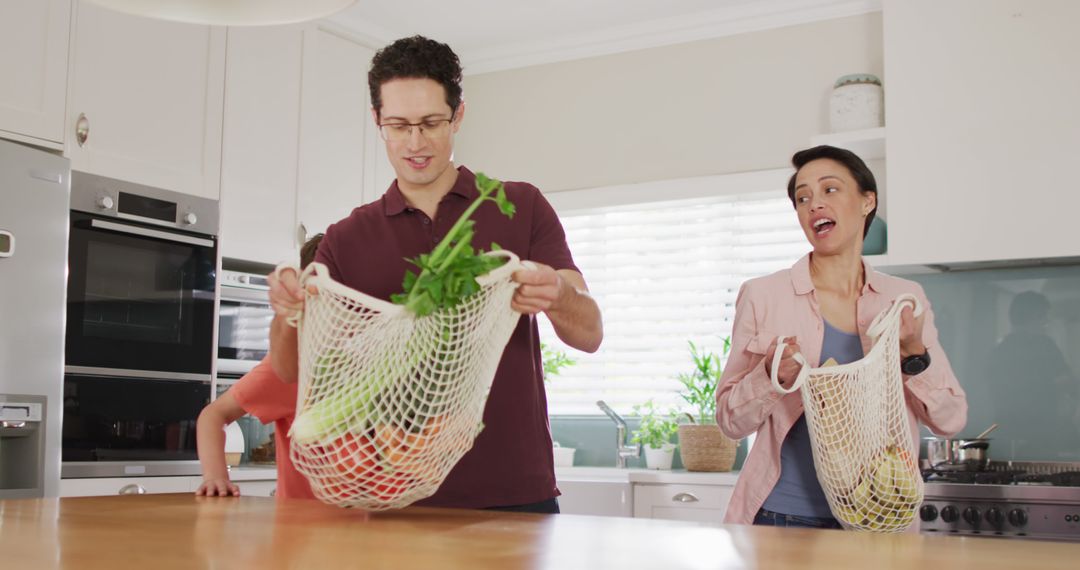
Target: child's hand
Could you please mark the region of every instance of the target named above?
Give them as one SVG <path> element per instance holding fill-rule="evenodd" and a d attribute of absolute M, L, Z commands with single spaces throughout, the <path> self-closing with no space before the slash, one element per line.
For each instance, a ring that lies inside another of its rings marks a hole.
<path fill-rule="evenodd" d="M 199 496 L 240 496 L 240 491 L 238 487 L 227 479 L 206 479 L 194 493 Z"/>

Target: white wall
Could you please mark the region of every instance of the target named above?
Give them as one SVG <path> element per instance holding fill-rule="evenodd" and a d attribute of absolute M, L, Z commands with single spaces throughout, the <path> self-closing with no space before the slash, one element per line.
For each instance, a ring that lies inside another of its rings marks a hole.
<path fill-rule="evenodd" d="M 499 178 L 530 181 L 547 192 L 786 167 L 793 151 L 808 146 L 810 136 L 828 131 L 828 100 L 834 79 L 848 73 L 873 73 L 883 78 L 881 13 L 864 15 L 640 51 L 465 77 L 466 119 L 456 143 L 456 161 Z"/>

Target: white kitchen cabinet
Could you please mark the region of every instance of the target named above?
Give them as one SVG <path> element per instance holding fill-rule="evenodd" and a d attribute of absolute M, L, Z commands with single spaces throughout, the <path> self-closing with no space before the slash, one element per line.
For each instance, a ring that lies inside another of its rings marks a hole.
<path fill-rule="evenodd" d="M 241 496 L 252 497 L 273 497 L 276 493 L 277 484 L 276 480 L 271 480 L 267 481 L 236 481 L 234 482 L 240 489 Z"/>
<path fill-rule="evenodd" d="M 178 493 L 191 493 L 196 489 L 201 481 L 201 477 L 193 476 L 174 476 L 176 477 L 89 478 L 61 479 L 59 493 L 61 497 L 102 496 L 129 494 L 140 494 L 139 490 L 147 494 Z"/>
<path fill-rule="evenodd" d="M 222 256 L 274 264 L 298 258 L 296 201 L 302 66 L 304 31 L 303 26 L 269 26 L 263 27 L 229 28 L 227 42 L 226 91 L 222 152 L 221 199 L 221 248 Z"/>
<path fill-rule="evenodd" d="M 5 78 L 0 83 L 0 137 L 62 150 L 70 30 L 73 0 L 4 0 L 0 5 L 0 77 Z"/>
<path fill-rule="evenodd" d="M 272 497 L 276 495 L 277 481 L 277 472 L 275 466 L 252 466 L 231 467 L 229 474 L 230 480 L 240 488 L 241 496 L 258 497 Z"/>
<path fill-rule="evenodd" d="M 376 157 L 384 155 L 370 112 L 371 105 L 367 82 L 367 73 L 375 51 L 334 30 L 320 25 L 306 29 L 304 36 L 303 90 L 300 120 L 297 216 L 308 236 L 325 231 L 329 225 L 347 216 L 354 208 L 365 203 L 364 187 L 366 180 L 372 178 L 367 166 Z"/>
<path fill-rule="evenodd" d="M 78 4 L 70 66 L 65 148 L 73 169 L 215 199 L 219 197 L 226 32 L 224 28 L 163 21 L 118 13 L 85 2 Z"/>
<path fill-rule="evenodd" d="M 633 516 L 637 518 L 647 518 L 718 523 L 722 522 L 735 486 L 726 484 L 680 483 L 634 483 L 633 490 L 634 505 Z"/>
<path fill-rule="evenodd" d="M 1027 2 L 1020 0 L 886 0 L 883 13 L 886 86 L 887 161 L 889 173 L 888 259 L 890 265 L 935 264 L 1080 256 L 1074 217 L 1080 206 L 1080 194 L 1073 189 L 1075 155 L 1080 146 L 1080 63 L 1080 35 L 1075 33 L 1075 22 L 1080 21 L 1080 3 L 1070 0 Z"/>

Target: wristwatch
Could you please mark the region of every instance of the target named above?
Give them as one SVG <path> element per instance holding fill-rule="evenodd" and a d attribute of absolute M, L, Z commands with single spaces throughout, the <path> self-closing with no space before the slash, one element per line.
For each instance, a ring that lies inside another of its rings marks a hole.
<path fill-rule="evenodd" d="M 931 362 L 928 350 L 922 354 L 912 355 L 902 359 L 901 366 L 902 372 L 907 375 L 915 375 L 919 374 L 927 369 Z"/>

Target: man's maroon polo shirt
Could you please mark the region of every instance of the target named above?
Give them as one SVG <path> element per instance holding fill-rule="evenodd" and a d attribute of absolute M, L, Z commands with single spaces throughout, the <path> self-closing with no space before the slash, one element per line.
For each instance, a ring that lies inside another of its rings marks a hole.
<path fill-rule="evenodd" d="M 522 316 L 503 354 L 492 385 L 483 418 L 484 427 L 471 450 L 465 454 L 436 493 L 418 505 L 475 508 L 529 504 L 557 496 L 537 324 L 534 318 Z M 385 300 L 401 290 L 403 275 L 414 267 L 405 260 L 432 250 L 477 195 L 474 173 L 460 166 L 456 184 L 440 203 L 435 221 L 407 205 L 395 181 L 379 200 L 353 210 L 350 216 L 330 227 L 320 245 L 315 260 L 327 265 L 334 279 L 354 289 Z M 512 220 L 502 215 L 494 202 L 484 202 L 473 215 L 476 233 L 472 246 L 488 250 L 493 241 L 523 259 L 539 262 L 560 269 L 577 270 L 565 239 L 565 233 L 552 207 L 534 185 L 518 182 L 505 183 L 507 195 L 517 208 Z"/>

